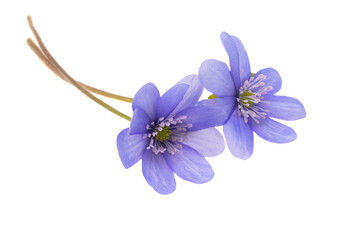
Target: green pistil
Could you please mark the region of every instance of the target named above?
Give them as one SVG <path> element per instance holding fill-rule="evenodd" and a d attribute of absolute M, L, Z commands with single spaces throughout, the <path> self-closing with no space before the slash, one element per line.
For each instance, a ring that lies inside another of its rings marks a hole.
<path fill-rule="evenodd" d="M 156 130 L 157 134 L 156 136 L 155 134 L 155 137 L 158 141 L 163 142 L 169 140 L 172 132 L 168 126 L 164 126 L 162 129 L 162 131 Z"/>
<path fill-rule="evenodd" d="M 240 96 L 240 100 L 242 104 L 249 104 L 250 108 L 253 104 L 253 98 L 252 100 L 251 96 L 255 95 L 247 90 Z M 247 100 L 247 102 L 244 102 L 244 100 Z"/>

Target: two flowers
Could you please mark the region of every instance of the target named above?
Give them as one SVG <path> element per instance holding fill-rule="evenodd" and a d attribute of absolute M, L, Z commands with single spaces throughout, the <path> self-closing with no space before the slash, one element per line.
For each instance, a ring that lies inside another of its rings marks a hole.
<path fill-rule="evenodd" d="M 201 64 L 198 75 L 191 75 L 186 77 L 171 88 L 161 96 L 155 85 L 151 83 L 144 85 L 135 95 L 132 105 L 134 113 L 129 127 L 118 134 L 117 143 L 120 158 L 125 168 L 129 168 L 142 159 L 142 171 L 146 180 L 155 191 L 161 194 L 169 194 L 175 191 L 176 186 L 174 174 L 185 180 L 195 183 L 204 183 L 210 181 L 214 175 L 212 168 L 205 158 L 219 155 L 225 148 L 224 140 L 221 134 L 215 127 L 223 125 L 223 130 L 227 145 L 233 156 L 243 159 L 247 159 L 252 156 L 254 143 L 253 132 L 267 141 L 278 143 L 287 143 L 296 139 L 296 134 L 293 129 L 272 119 L 293 120 L 304 118 L 306 114 L 302 103 L 294 98 L 274 95 L 280 90 L 282 82 L 279 74 L 275 69 L 269 68 L 261 70 L 255 74 L 251 73 L 248 55 L 241 41 L 236 37 L 223 32 L 221 36 L 221 40 L 229 56 L 230 70 L 224 62 L 216 60 L 206 60 Z M 199 101 L 203 87 L 214 94 L 213 98 Z"/>
<path fill-rule="evenodd" d="M 28 15 L 28 23 L 38 43 L 39 47 L 28 37 L 27 44 L 46 66 L 62 79 L 76 87 L 89 98 L 108 110 L 121 117 L 130 121 L 130 127 L 120 132 L 117 138 L 117 145 L 120 158 L 125 168 L 129 168 L 142 159 L 142 171 L 146 180 L 155 191 L 161 194 L 170 194 L 176 190 L 175 174 L 185 180 L 195 183 L 204 183 L 209 181 L 214 177 L 214 172 L 205 157 L 213 157 L 222 153 L 225 148 L 223 135 L 214 127 L 222 125 L 227 146 L 233 156 L 242 159 L 248 159 L 253 154 L 254 142 L 253 132 L 267 141 L 278 143 L 287 143 L 296 139 L 296 134 L 294 130 L 272 119 L 293 120 L 304 118 L 306 114 L 302 103 L 294 98 L 274 95 L 280 90 L 282 83 L 280 75 L 275 69 L 269 68 L 261 70 L 255 74 L 251 73 L 248 55 L 241 41 L 236 36 L 231 36 L 225 32 L 221 33 L 221 40 L 229 57 L 230 70 L 224 62 L 216 60 L 206 60 L 200 66 L 198 75 L 189 75 L 177 83 L 161 96 L 155 85 L 151 83 L 146 84 L 138 91 L 133 99 L 100 90 L 75 80 L 59 65 L 45 46 L 34 26 L 31 17 Z M 115 109 L 96 97 L 93 93 L 107 97 L 127 102 L 132 102 L 133 116 L 132 118 Z M 199 101 L 204 88 L 214 94 L 208 99 Z"/>

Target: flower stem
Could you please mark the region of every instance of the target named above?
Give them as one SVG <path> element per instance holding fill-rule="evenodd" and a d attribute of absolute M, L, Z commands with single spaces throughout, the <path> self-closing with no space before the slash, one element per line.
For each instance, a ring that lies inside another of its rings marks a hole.
<path fill-rule="evenodd" d="M 31 49 L 46 66 L 57 76 L 70 84 L 71 84 L 71 82 L 67 81 L 52 64 L 43 53 L 39 48 L 33 41 L 30 37 L 29 39 L 28 37 L 27 42 L 28 45 Z M 97 94 L 103 96 L 117 100 L 123 101 L 125 102 L 132 103 L 133 99 L 133 98 L 124 97 L 119 95 L 104 91 L 93 87 L 83 83 L 79 81 L 77 81 L 77 83 L 87 90 Z"/>
<path fill-rule="evenodd" d="M 75 87 L 88 97 L 103 107 L 110 111 L 126 120 L 131 121 L 131 117 L 130 117 L 115 109 L 101 100 L 96 97 L 87 90 L 85 85 L 76 81 L 60 66 L 47 49 L 40 37 L 33 24 L 32 20 L 30 16 L 28 16 L 27 19 L 30 27 L 40 47 L 39 49 L 30 38 L 26 41 L 30 47 L 35 53 L 45 64 L 48 67 L 59 77 L 75 86 Z M 97 92 L 106 93 L 107 95 L 107 92 L 100 90 Z M 93 89 L 96 89 L 89 86 L 87 86 Z M 42 54 L 40 50 L 40 49 L 42 50 Z"/>

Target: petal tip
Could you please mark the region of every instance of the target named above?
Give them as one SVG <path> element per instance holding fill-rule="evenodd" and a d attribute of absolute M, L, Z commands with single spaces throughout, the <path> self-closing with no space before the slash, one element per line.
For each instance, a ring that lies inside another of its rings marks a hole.
<path fill-rule="evenodd" d="M 143 152 L 148 143 L 149 142 L 140 135 L 133 135 L 131 136 L 127 133 L 129 133 L 129 128 L 127 128 L 120 132 L 117 137 L 117 140 L 116 140 L 119 157 L 125 169 L 127 169 L 131 167 L 139 161 L 142 157 Z"/>
<path fill-rule="evenodd" d="M 203 178 L 203 181 L 198 184 L 201 184 L 206 183 L 210 181 L 214 178 L 215 174 L 215 173 L 212 168 L 211 171 L 208 172 L 207 178 Z"/>
<path fill-rule="evenodd" d="M 223 38 L 227 38 L 231 36 L 226 32 L 224 31 L 220 33 L 220 37 L 222 41 Z"/>
<path fill-rule="evenodd" d="M 176 184 L 172 187 L 174 188 L 169 188 L 165 189 L 155 188 L 153 187 L 154 190 L 158 193 L 162 195 L 168 195 L 174 192 L 175 192 L 176 188 Z"/>
<path fill-rule="evenodd" d="M 299 100 L 299 102 L 301 106 L 302 113 L 299 117 L 299 119 L 301 119 L 305 118 L 307 114 L 306 115 L 306 111 L 304 106 Z"/>
<path fill-rule="evenodd" d="M 234 150 L 229 148 L 230 151 L 233 156 L 240 159 L 245 161 L 246 160 L 247 160 L 252 156 L 253 152 L 253 150 L 246 152 L 232 151 Z"/>
<path fill-rule="evenodd" d="M 249 124 L 244 122 L 243 118 L 239 117 L 237 111 L 235 110 L 228 121 L 224 126 L 223 130 L 227 145 L 229 150 L 234 157 L 239 158 L 245 160 L 251 157 L 253 153 L 254 143 L 253 132 Z"/>
<path fill-rule="evenodd" d="M 150 82 L 140 88 L 136 93 L 133 100 L 132 104 L 132 108 L 133 112 L 136 108 L 142 108 L 148 115 L 152 120 L 155 119 L 156 111 L 155 107 L 160 97 L 159 91 L 158 90 L 154 83 Z"/>
<path fill-rule="evenodd" d="M 297 134 L 293 129 L 293 133 L 290 135 L 289 136 L 289 142 L 292 142 L 296 140 L 297 138 Z"/>

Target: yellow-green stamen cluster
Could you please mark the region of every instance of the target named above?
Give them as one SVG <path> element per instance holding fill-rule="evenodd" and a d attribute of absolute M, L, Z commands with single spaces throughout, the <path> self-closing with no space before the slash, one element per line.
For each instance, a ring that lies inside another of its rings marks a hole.
<path fill-rule="evenodd" d="M 168 126 L 164 126 L 161 131 L 157 130 L 156 129 L 157 135 L 156 133 L 155 137 L 158 141 L 163 142 L 169 140 L 171 136 L 172 132 Z"/>
<path fill-rule="evenodd" d="M 149 144 L 147 148 L 156 154 L 168 152 L 170 154 L 174 154 L 177 152 L 181 152 L 182 147 L 181 143 L 188 141 L 187 133 L 187 129 L 192 127 L 192 124 L 182 122 L 188 117 L 184 116 L 181 116 L 174 118 L 174 115 L 170 115 L 168 118 L 160 117 L 157 122 L 152 122 L 146 125 L 148 132 L 143 135 L 144 138 L 150 138 Z"/>
<path fill-rule="evenodd" d="M 244 118 L 245 123 L 247 123 L 249 116 L 254 122 L 259 123 L 259 119 L 264 119 L 267 114 L 265 113 L 270 111 L 263 108 L 257 104 L 261 102 L 267 104 L 271 103 L 268 101 L 264 101 L 264 96 L 267 92 L 273 90 L 272 86 L 265 86 L 265 82 L 266 76 L 261 74 L 254 78 L 253 76 L 248 80 L 245 81 L 243 85 L 239 90 L 239 98 L 237 98 L 238 104 L 238 114 Z"/>
<path fill-rule="evenodd" d="M 253 106 L 253 100 L 254 100 L 252 96 L 256 95 L 255 94 L 248 90 L 244 91 L 240 96 L 240 98 L 239 98 L 241 103 L 244 104 L 248 104 L 250 107 Z"/>

